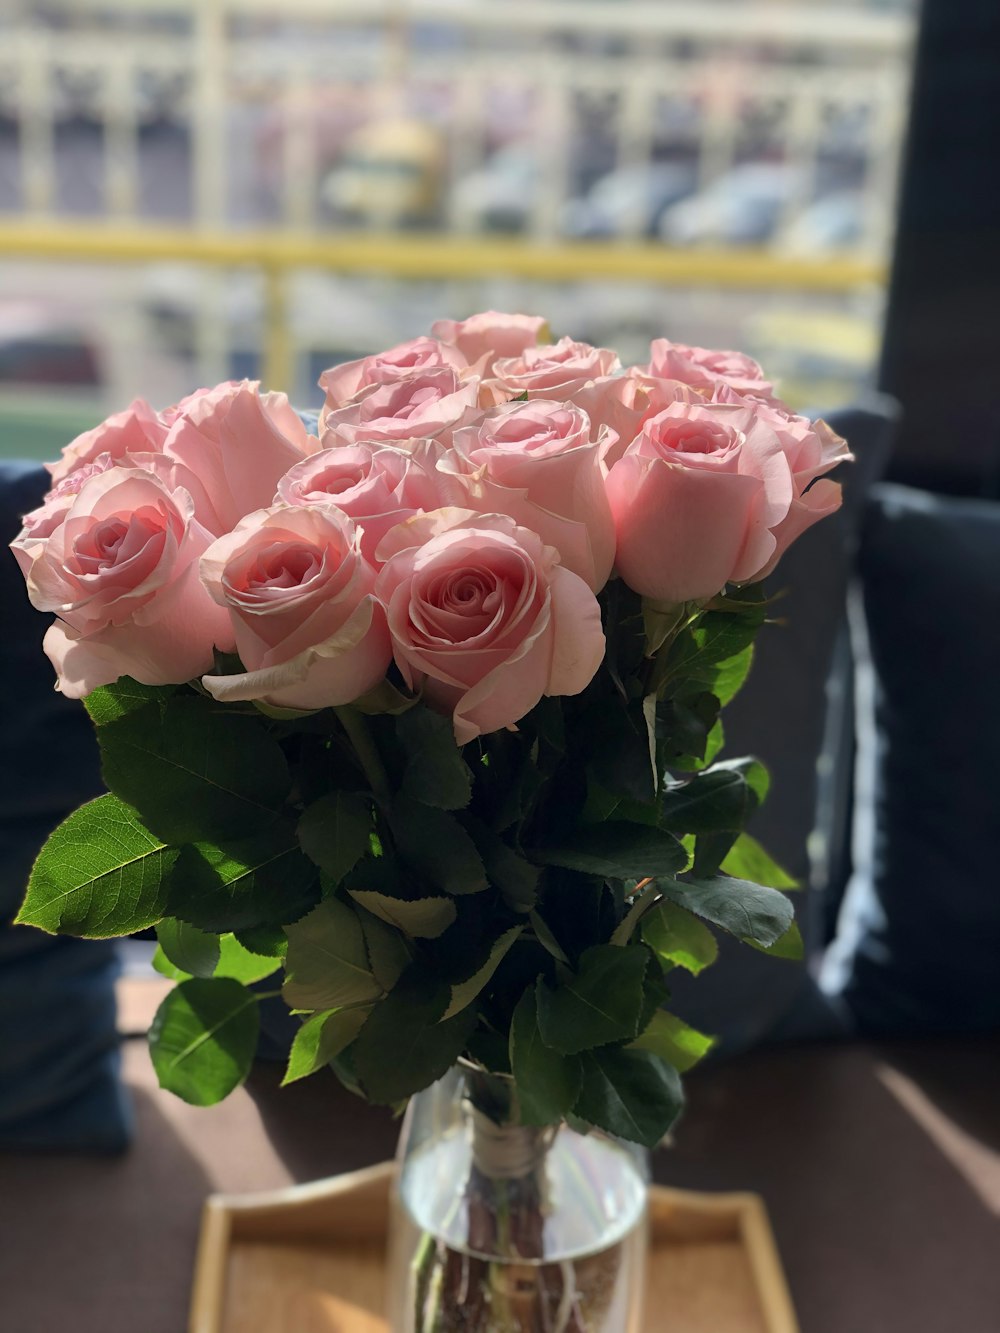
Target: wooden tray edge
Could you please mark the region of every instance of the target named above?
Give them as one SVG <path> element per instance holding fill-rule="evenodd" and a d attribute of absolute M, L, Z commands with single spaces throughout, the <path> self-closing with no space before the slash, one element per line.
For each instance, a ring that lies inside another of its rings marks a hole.
<path fill-rule="evenodd" d="M 230 1214 L 238 1214 L 242 1212 L 280 1212 L 331 1199 L 358 1189 L 373 1188 L 383 1180 L 389 1183 L 396 1170 L 395 1162 L 390 1160 L 350 1172 L 311 1182 L 283 1187 L 275 1190 L 250 1193 L 209 1195 L 204 1209 L 215 1208 Z"/>
<path fill-rule="evenodd" d="M 746 1193 L 742 1217 L 743 1239 L 763 1307 L 769 1320 L 769 1333 L 801 1333 L 768 1213 L 762 1197 L 753 1193 Z"/>
<path fill-rule="evenodd" d="M 226 1254 L 234 1226 L 241 1213 L 271 1214 L 276 1222 L 282 1214 L 308 1204 L 318 1205 L 357 1190 L 376 1191 L 383 1183 L 387 1189 L 396 1168 L 391 1161 L 327 1179 L 253 1194 L 211 1195 L 205 1202 L 194 1273 L 188 1333 L 217 1333 L 221 1326 L 226 1283 Z M 753 1192 L 704 1193 L 653 1185 L 650 1189 L 651 1202 L 715 1215 L 736 1214 L 762 1309 L 768 1321 L 768 1333 L 801 1333 L 764 1201 Z"/>
<path fill-rule="evenodd" d="M 226 1257 L 231 1231 L 231 1196 L 212 1195 L 206 1201 L 202 1210 L 200 1231 L 193 1278 L 188 1328 L 190 1333 L 217 1333 L 222 1324 L 227 1270 Z"/>

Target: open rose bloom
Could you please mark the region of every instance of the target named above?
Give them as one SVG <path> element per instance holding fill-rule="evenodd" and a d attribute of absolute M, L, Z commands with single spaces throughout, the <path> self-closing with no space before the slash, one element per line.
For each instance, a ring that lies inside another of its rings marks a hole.
<path fill-rule="evenodd" d="M 221 384 L 160 412 L 140 400 L 67 446 L 52 472 L 53 488 L 13 544 L 34 604 L 58 617 L 45 642 L 62 690 L 77 696 L 126 674 L 146 684 L 197 679 L 219 700 L 252 700 L 311 709 L 342 705 L 374 688 L 392 661 L 407 688 L 453 718 L 457 740 L 515 724 L 541 697 L 582 691 L 601 664 L 601 592 L 613 578 L 658 605 L 704 604 L 731 584 L 754 583 L 772 571 L 792 539 L 840 505 L 840 486 L 824 475 L 850 456 L 842 439 L 785 408 L 759 366 L 743 354 L 655 340 L 647 363 L 623 370 L 615 352 L 562 338 L 551 343 L 543 318 L 490 312 L 434 325 L 433 333 L 324 372 L 319 436 L 310 436 L 285 397 L 248 382 Z M 219 676 L 211 669 L 217 654 L 237 652 L 245 671 Z"/>

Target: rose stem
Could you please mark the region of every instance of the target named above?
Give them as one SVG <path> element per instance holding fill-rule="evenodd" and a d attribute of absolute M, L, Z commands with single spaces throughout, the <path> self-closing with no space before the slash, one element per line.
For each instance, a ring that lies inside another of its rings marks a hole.
<path fill-rule="evenodd" d="M 352 745 L 377 801 L 384 807 L 391 803 L 391 793 L 388 778 L 380 756 L 362 714 L 351 706 L 338 706 L 333 710 L 340 721 Z"/>

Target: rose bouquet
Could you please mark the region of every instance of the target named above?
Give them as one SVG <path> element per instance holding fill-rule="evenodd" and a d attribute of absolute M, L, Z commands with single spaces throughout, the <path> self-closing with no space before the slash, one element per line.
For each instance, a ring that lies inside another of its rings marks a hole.
<path fill-rule="evenodd" d="M 752 758 L 722 759 L 721 709 L 742 685 L 767 605 L 760 584 L 796 535 L 839 505 L 839 486 L 822 476 L 849 454 L 829 428 L 792 414 L 748 357 L 655 341 L 648 364 L 623 370 L 614 351 L 549 337 L 543 319 L 486 313 L 323 374 L 324 408 L 311 418 L 248 381 L 200 391 L 162 413 L 139 401 L 66 447 L 52 471 L 52 489 L 13 543 L 34 606 L 57 616 L 44 641 L 64 693 L 83 698 L 97 730 L 107 791 L 57 827 L 37 858 L 19 920 L 51 931 L 103 937 L 157 927 L 159 969 L 178 981 L 151 1027 L 152 1058 L 162 1086 L 199 1105 L 220 1100 L 246 1077 L 256 1049 L 262 979 L 284 971 L 280 992 L 302 1021 L 288 1059 L 287 1082 L 330 1065 L 348 1086 L 376 1103 L 399 1105 L 461 1064 L 478 1126 L 461 1222 L 468 1248 L 417 1245 L 409 1327 L 589 1329 L 587 1298 L 565 1275 L 531 1295 L 517 1323 L 489 1257 L 542 1258 L 540 1156 L 559 1124 L 654 1146 L 681 1109 L 680 1076 L 712 1043 L 669 1011 L 669 970 L 701 971 L 718 951 L 712 927 L 785 957 L 799 947 L 785 876 L 743 828 L 768 788 L 766 771 Z M 480 1263 L 482 1321 L 457 1323 L 456 1251 L 465 1254 L 462 1302 L 469 1303 L 468 1252 Z M 494 1140 L 505 1125 L 521 1132 L 519 1168 Z"/>

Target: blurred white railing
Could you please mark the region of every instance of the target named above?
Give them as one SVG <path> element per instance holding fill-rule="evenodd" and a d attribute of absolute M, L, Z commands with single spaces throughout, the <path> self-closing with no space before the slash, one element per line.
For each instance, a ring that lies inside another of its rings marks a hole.
<path fill-rule="evenodd" d="M 559 232 L 560 211 L 572 188 L 571 163 L 597 122 L 612 166 L 647 163 L 658 150 L 657 124 L 667 116 L 686 117 L 702 185 L 723 174 L 745 151 L 752 131 L 765 152 L 800 168 L 784 210 L 790 218 L 811 195 L 818 160 L 840 125 L 862 126 L 867 228 L 861 248 L 877 252 L 884 242 L 905 113 L 912 23 L 907 17 L 835 7 L 644 3 L 593 5 L 537 0 L 458 4 L 435 0 L 285 0 L 278 22 L 272 0 L 129 0 L 130 25 L 101 32 L 95 18 L 114 6 L 63 0 L 69 28 L 53 30 L 23 21 L 0 31 L 0 113 L 18 123 L 20 192 L 15 211 L 42 218 L 68 209 L 58 203 L 56 128 L 72 114 L 103 127 L 103 211 L 117 222 L 140 218 L 140 135 L 150 115 L 166 115 L 190 135 L 190 219 L 195 226 L 263 220 L 299 230 L 330 226 L 320 207 L 319 175 L 331 165 L 323 140 L 323 115 L 348 114 L 355 98 L 360 118 L 424 117 L 440 136 L 451 184 L 482 165 L 498 127 L 487 111 L 493 98 L 532 108 L 526 133 L 539 157 L 539 170 L 525 221 L 527 234 L 546 239 Z M 247 169 L 253 155 L 275 147 L 280 167 L 268 182 L 275 196 L 268 218 L 246 217 Z M 170 29 L 145 31 L 134 24 L 144 15 L 174 15 Z M 456 229 L 463 219 L 447 206 L 434 223 Z M 450 41 L 444 50 L 430 38 L 446 30 Z M 443 181 L 441 198 L 455 197 Z"/>
<path fill-rule="evenodd" d="M 294 382 L 293 365 L 309 345 L 293 317 L 288 276 L 316 269 L 458 280 L 495 273 L 568 282 L 602 277 L 651 284 L 851 292 L 880 280 L 889 237 L 898 158 L 904 128 L 913 26 L 910 17 L 848 7 L 620 1 L 613 5 L 551 0 L 293 0 L 120 0 L 46 0 L 46 12 L 63 11 L 60 26 L 34 23 L 30 0 L 15 14 L 0 5 L 0 256 L 110 263 L 182 260 L 204 265 L 194 317 L 199 378 L 222 378 L 237 334 L 223 313 L 224 272 L 245 265 L 264 273 L 261 313 L 267 377 L 273 384 Z M 603 241 L 562 242 L 566 201 L 582 188 L 578 168 L 599 139 L 603 170 L 642 165 L 678 152 L 695 165 L 700 189 L 752 157 L 791 164 L 796 184 L 781 206 L 787 224 L 810 199 L 825 157 L 853 153 L 864 218 L 863 234 L 849 254 L 787 260 L 760 250 L 672 250 L 649 233 L 649 220 L 639 209 Z M 438 197 L 421 230 L 402 229 L 389 210 L 344 223 L 324 203 L 323 186 L 359 125 L 401 121 L 429 124 L 441 151 L 426 163 Z M 504 138 L 520 139 L 537 158 L 517 236 L 480 236 L 454 188 L 483 168 Z M 67 135 L 82 124 L 89 135 L 87 226 L 66 183 Z M 167 124 L 176 149 L 152 205 L 148 196 L 152 141 Z"/>

